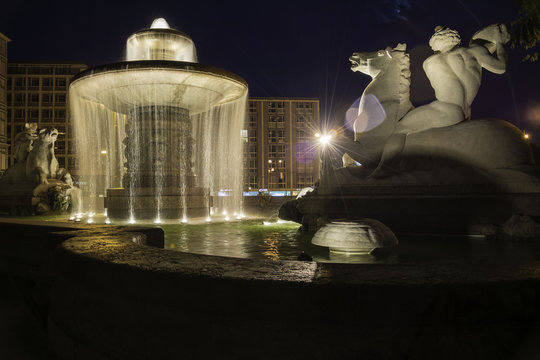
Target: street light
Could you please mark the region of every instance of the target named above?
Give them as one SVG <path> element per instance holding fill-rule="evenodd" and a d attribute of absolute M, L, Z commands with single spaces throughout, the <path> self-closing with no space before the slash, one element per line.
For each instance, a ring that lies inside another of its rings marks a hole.
<path fill-rule="evenodd" d="M 320 144 L 324 146 L 330 143 L 332 136 L 327 134 L 328 135 L 323 135 L 319 137 L 319 140 Z"/>

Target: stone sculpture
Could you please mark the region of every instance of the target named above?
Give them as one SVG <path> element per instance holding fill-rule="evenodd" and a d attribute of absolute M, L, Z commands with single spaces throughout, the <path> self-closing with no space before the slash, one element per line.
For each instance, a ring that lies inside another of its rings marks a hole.
<path fill-rule="evenodd" d="M 438 26 L 429 42 L 435 53 L 424 62 L 424 68 L 436 95 L 436 100 L 426 105 L 414 108 L 409 99 L 410 71 L 406 44 L 399 44 L 394 48 L 369 53 L 356 53 L 350 58 L 352 69 L 369 75 L 374 79 L 366 88 L 361 99 L 358 116 L 354 124 L 355 142 L 349 142 L 345 139 L 342 143 L 349 157 L 363 164 L 363 168 L 353 171 L 358 178 L 379 177 L 388 177 L 390 172 L 397 173 L 419 169 L 418 157 L 427 157 L 438 160 L 444 159 L 482 170 L 523 168 L 524 164 L 531 167 L 534 163 L 528 142 L 524 139 L 521 131 L 505 121 L 494 119 L 483 119 L 471 120 L 470 107 L 480 87 L 482 67 L 496 73 L 504 73 L 506 65 L 506 53 L 503 46 L 509 38 L 505 25 L 495 24 L 481 30 L 474 35 L 468 48 L 459 47 L 460 38 L 457 31 Z M 425 169 L 434 170 L 432 161 L 424 161 Z M 391 164 L 400 157 L 402 161 Z M 415 160 L 406 162 L 405 158 Z"/>
<path fill-rule="evenodd" d="M 25 130 L 16 135 L 13 142 L 13 157 L 16 162 L 21 162 L 25 160 L 28 154 L 32 149 L 32 144 L 35 139 L 37 139 L 36 131 L 37 131 L 37 123 L 25 123 Z"/>
<path fill-rule="evenodd" d="M 6 209 L 15 214 L 46 213 L 50 211 L 63 212 L 71 208 L 74 194 L 79 190 L 72 183 L 71 175 L 64 169 L 60 168 L 54 153 L 54 145 L 58 136 L 58 130 L 51 127 L 42 129 L 36 134 L 35 127 L 27 124 L 24 131 L 16 135 L 14 143 L 13 153 L 16 160 L 15 164 L 9 167 L 0 179 L 0 208 Z"/>
<path fill-rule="evenodd" d="M 479 89 L 483 69 L 499 74 L 505 71 L 507 59 L 504 45 L 510 40 L 505 25 L 495 24 L 476 32 L 467 47 L 459 47 L 460 39 L 458 32 L 438 25 L 429 42 L 435 53 L 424 62 L 424 69 L 437 97 L 432 103 L 414 108 L 410 100 L 409 91 L 411 81 L 410 62 L 405 43 L 374 52 L 356 52 L 350 58 L 352 71 L 368 74 L 373 79 L 365 89 L 359 102 L 358 115 L 353 124 L 354 140 L 343 136 L 334 140 L 334 145 L 343 152 L 343 167 L 335 170 L 330 164 L 328 147 L 321 149 L 323 174 L 314 191 L 299 199 L 285 203 L 280 209 L 279 218 L 301 222 L 305 229 L 315 230 L 327 221 L 340 218 L 349 219 L 374 218 L 389 226 L 393 231 L 458 233 L 463 234 L 474 233 L 483 226 L 503 222 L 514 214 L 523 214 L 540 218 L 540 169 L 536 163 L 529 143 L 520 129 L 502 119 L 475 119 L 471 117 L 471 105 Z"/>

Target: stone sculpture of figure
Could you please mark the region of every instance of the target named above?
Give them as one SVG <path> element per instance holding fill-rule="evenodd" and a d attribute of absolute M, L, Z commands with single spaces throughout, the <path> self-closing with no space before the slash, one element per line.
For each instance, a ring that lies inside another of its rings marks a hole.
<path fill-rule="evenodd" d="M 71 186 L 72 182 L 70 174 L 65 169 L 60 168 L 57 160 L 54 154 L 54 143 L 56 142 L 58 134 L 58 130 L 54 128 L 45 128 L 40 130 L 34 148 L 28 155 L 26 163 L 26 176 L 29 181 L 36 181 L 42 184 L 47 184 L 49 178 L 57 179 L 61 179 Z"/>
<path fill-rule="evenodd" d="M 0 179 L 0 183 L 12 185 L 22 184 L 26 182 L 36 184 L 47 184 L 49 179 L 61 180 L 67 184 L 72 186 L 72 180 L 70 175 L 65 169 L 60 168 L 57 160 L 54 154 L 54 144 L 58 135 L 57 129 L 53 128 L 45 128 L 40 130 L 36 137 L 31 150 L 25 155 L 23 160 L 19 159 L 14 165 L 9 167 Z M 27 149 L 21 145 L 22 151 Z M 21 139 L 26 138 L 21 135 Z M 21 144 L 24 141 L 20 140 Z"/>
<path fill-rule="evenodd" d="M 38 138 L 36 132 L 37 130 L 37 123 L 25 123 L 25 130 L 17 134 L 14 139 L 12 153 L 13 157 L 16 162 L 23 162 L 26 158 L 28 154 L 32 149 L 33 141 Z"/>
<path fill-rule="evenodd" d="M 509 34 L 504 24 L 494 24 L 483 29 L 474 34 L 468 47 L 460 47 L 460 37 L 457 31 L 437 25 L 429 43 L 435 53 L 424 61 L 423 68 L 435 92 L 436 100 L 429 104 L 417 108 L 407 114 L 401 121 L 398 129 L 398 133 L 407 133 L 419 131 L 435 127 L 442 127 L 456 124 L 471 117 L 471 105 L 478 92 L 481 82 L 482 68 L 497 74 L 501 74 L 505 72 L 507 60 L 506 52 L 504 46 L 509 40 Z"/>
<path fill-rule="evenodd" d="M 436 94 L 436 100 L 429 104 L 415 108 L 410 104 L 409 97 L 410 74 L 408 57 L 405 44 L 374 52 L 356 52 L 350 58 L 352 70 L 361 72 L 372 77 L 360 100 L 359 113 L 354 123 L 354 141 L 345 139 L 339 144 L 346 154 L 344 163 L 346 171 L 342 171 L 343 183 L 354 181 L 347 177 L 372 180 L 389 177 L 393 174 L 429 170 L 432 175 L 437 168 L 458 164 L 466 168 L 489 170 L 502 169 L 515 169 L 519 172 L 534 172 L 531 167 L 534 163 L 529 145 L 518 128 L 502 120 L 496 119 L 470 119 L 470 107 L 480 87 L 482 69 L 497 73 L 504 73 L 506 65 L 506 53 L 503 45 L 510 40 L 505 25 L 494 24 L 475 33 L 468 47 L 459 47 L 460 38 L 457 32 L 448 28 L 437 27 L 429 43 L 436 53 L 424 61 L 425 70 Z M 331 186 L 335 181 L 326 176 L 325 181 Z M 355 166 L 349 157 L 361 163 L 361 167 Z M 447 182 L 454 181 L 447 177 Z"/>

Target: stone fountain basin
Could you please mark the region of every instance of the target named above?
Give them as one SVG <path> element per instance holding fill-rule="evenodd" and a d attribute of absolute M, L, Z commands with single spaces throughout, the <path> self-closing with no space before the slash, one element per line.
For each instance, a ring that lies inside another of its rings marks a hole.
<path fill-rule="evenodd" d="M 238 99 L 246 93 L 248 88 L 247 83 L 237 75 L 219 68 L 197 63 L 173 61 L 130 61 L 96 67 L 86 70 L 75 76 L 70 86 L 70 93 L 92 102 L 100 104 L 116 112 L 127 114 L 130 108 L 150 105 L 173 106 L 187 109 L 191 115 L 206 111 L 213 106 L 225 104 Z"/>
<path fill-rule="evenodd" d="M 113 359 L 172 358 L 342 359 L 361 352 L 367 358 L 396 359 L 515 358 L 516 354 L 537 354 L 540 329 L 540 260 L 536 258 L 507 262 L 495 257 L 472 262 L 461 259 L 420 264 L 369 265 L 240 259 L 175 252 L 145 245 L 163 245 L 163 234 L 151 229 L 27 222 L 29 221 L 0 220 L 3 232 L 0 242 L 0 256 L 8 275 L 30 280 L 47 290 L 48 339 L 61 359 Z"/>

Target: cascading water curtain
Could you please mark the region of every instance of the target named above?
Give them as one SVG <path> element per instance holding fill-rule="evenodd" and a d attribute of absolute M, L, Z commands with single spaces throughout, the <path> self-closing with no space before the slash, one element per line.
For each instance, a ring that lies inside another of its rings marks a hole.
<path fill-rule="evenodd" d="M 98 213 L 103 211 L 103 203 L 107 188 L 121 186 L 122 172 L 121 159 L 122 155 L 118 149 L 118 145 L 125 136 L 123 121 L 123 116 L 108 109 L 103 105 L 88 101 L 75 92 L 70 94 L 70 107 L 72 122 L 72 144 L 73 148 L 72 155 L 75 159 L 76 169 L 73 175 L 82 191 L 82 198 L 78 208 L 74 211 L 85 213 Z"/>
<path fill-rule="evenodd" d="M 232 215 L 236 213 L 240 215 L 243 211 L 242 197 L 243 179 L 243 146 L 241 138 L 241 131 L 244 127 L 245 121 L 247 94 L 239 99 L 223 105 L 213 107 L 210 111 L 193 117 L 193 124 L 195 140 L 194 162 L 198 179 L 202 179 L 200 185 L 208 189 L 214 200 L 213 206 L 221 213 Z"/>

